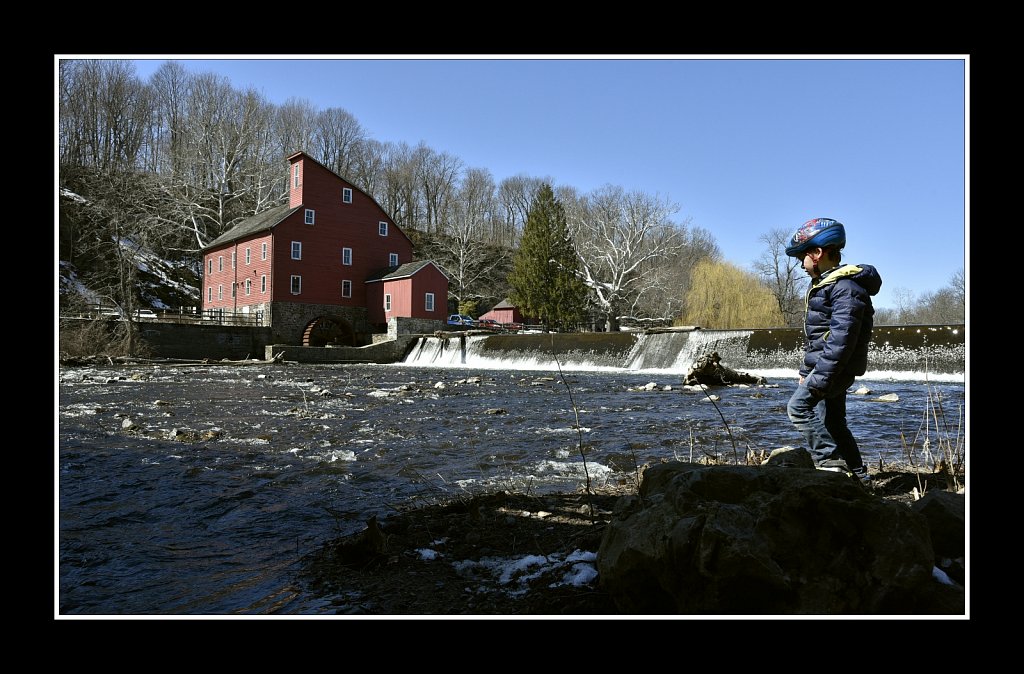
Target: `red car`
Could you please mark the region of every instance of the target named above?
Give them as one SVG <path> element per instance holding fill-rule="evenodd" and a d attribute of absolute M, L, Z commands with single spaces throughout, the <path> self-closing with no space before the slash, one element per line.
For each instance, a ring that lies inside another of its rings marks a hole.
<path fill-rule="evenodd" d="M 492 319 L 478 319 L 476 322 L 476 327 L 479 329 L 485 329 L 490 330 L 499 331 L 503 328 L 496 320 Z"/>

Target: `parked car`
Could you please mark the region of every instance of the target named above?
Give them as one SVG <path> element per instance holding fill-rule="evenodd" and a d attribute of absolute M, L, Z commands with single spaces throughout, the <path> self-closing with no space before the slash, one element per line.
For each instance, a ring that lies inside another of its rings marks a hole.
<path fill-rule="evenodd" d="M 157 314 L 153 310 L 149 309 L 137 309 L 135 313 L 136 320 L 157 320 L 158 318 Z"/>
<path fill-rule="evenodd" d="M 448 317 L 447 324 L 450 325 L 455 325 L 469 327 L 474 327 L 476 323 L 472 318 L 466 315 L 454 314 Z"/>
<path fill-rule="evenodd" d="M 500 323 L 493 319 L 478 319 L 476 322 L 476 327 L 482 329 L 497 331 L 501 331 L 502 327 Z"/>

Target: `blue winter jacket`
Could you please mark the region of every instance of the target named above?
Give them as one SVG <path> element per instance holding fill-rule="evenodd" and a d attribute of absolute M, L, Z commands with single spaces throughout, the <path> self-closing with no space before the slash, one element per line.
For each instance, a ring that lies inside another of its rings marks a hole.
<path fill-rule="evenodd" d="M 835 392 L 830 390 L 834 386 L 848 387 L 856 376 L 865 374 L 867 364 L 867 354 L 872 332 L 874 311 L 871 296 L 878 294 L 882 281 L 876 269 L 869 265 L 853 265 L 847 264 L 828 271 L 810 285 L 805 300 L 805 355 L 803 364 L 799 371 L 807 387 L 824 395 Z"/>

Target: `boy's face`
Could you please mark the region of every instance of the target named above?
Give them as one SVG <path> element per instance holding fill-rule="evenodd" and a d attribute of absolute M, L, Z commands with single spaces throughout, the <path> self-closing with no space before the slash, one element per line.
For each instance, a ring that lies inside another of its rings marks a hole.
<path fill-rule="evenodd" d="M 804 255 L 802 262 L 803 267 L 806 273 L 812 278 L 816 278 L 820 276 L 817 265 L 823 254 L 823 250 L 820 248 L 810 248 Z"/>

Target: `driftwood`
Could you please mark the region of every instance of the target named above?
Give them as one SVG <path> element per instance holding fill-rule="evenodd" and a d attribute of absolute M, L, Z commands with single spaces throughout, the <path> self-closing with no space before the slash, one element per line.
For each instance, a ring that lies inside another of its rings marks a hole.
<path fill-rule="evenodd" d="M 720 356 L 716 351 L 700 356 L 688 372 L 684 380 L 684 385 L 715 385 L 748 384 L 762 385 L 768 383 L 764 377 L 760 377 L 737 371 L 722 365 Z"/>

